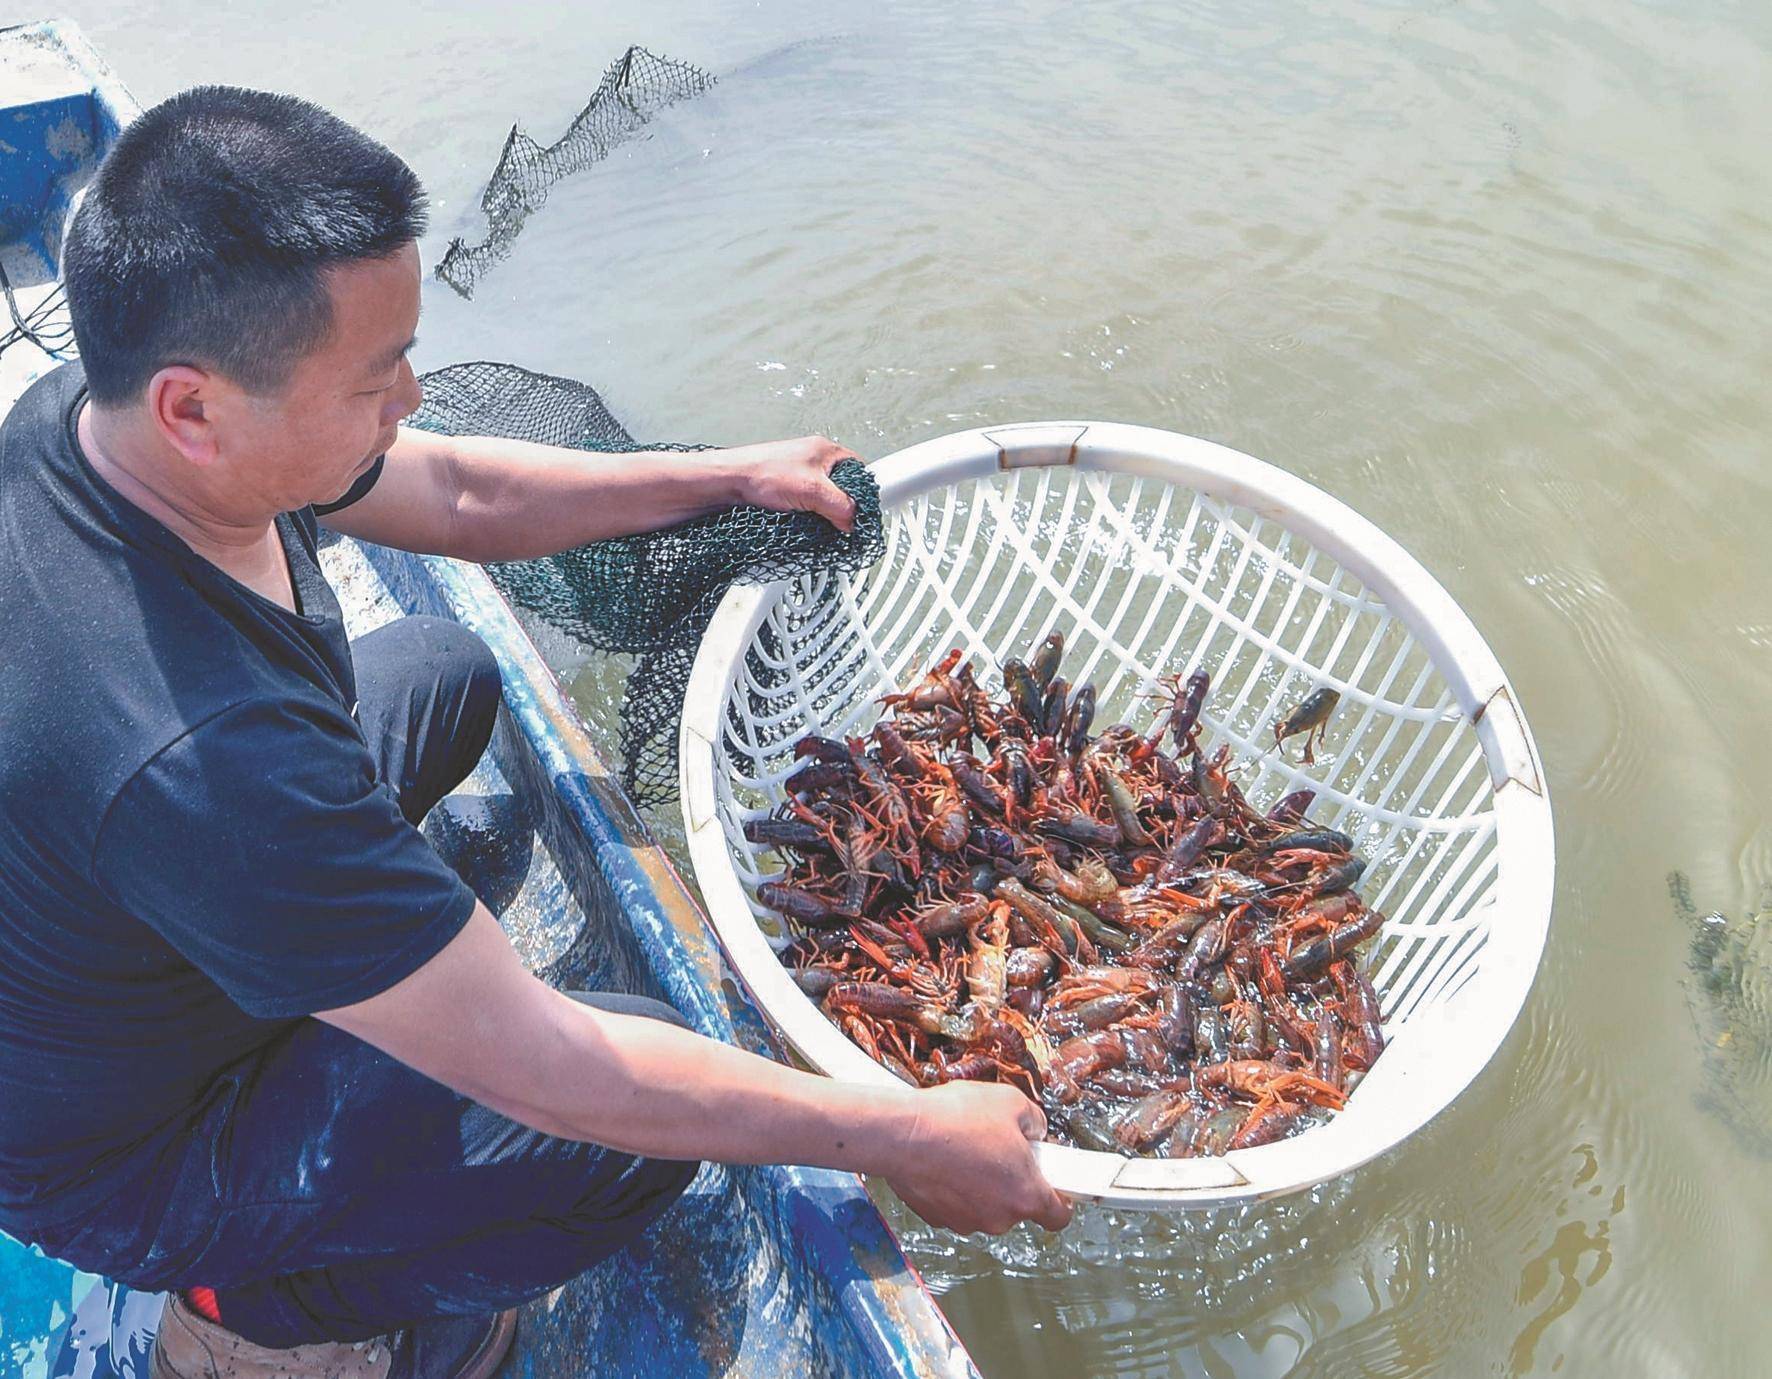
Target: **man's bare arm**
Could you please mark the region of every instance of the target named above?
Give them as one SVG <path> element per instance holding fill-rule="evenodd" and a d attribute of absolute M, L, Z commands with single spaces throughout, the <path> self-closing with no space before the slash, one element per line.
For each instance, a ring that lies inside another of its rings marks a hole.
<path fill-rule="evenodd" d="M 663 1022 L 595 1010 L 552 990 L 525 970 L 491 914 L 479 905 L 464 931 L 420 970 L 375 998 L 317 1015 L 465 1095 L 545 1133 L 650 1156 L 744 1163 L 789 1163 L 879 1174 L 927 1221 L 955 1229 L 1001 1231 L 1023 1218 L 1062 1228 L 1070 1208 L 1042 1177 L 1030 1147 L 1045 1129 L 1040 1109 L 1011 1087 L 957 1083 L 933 1089 L 865 1087 L 803 1073 Z"/>
<path fill-rule="evenodd" d="M 368 495 L 322 520 L 339 531 L 384 545 L 476 561 L 523 559 L 550 554 L 593 540 L 654 530 L 741 503 L 783 510 L 812 510 L 846 530 L 853 518 L 853 503 L 827 476 L 831 467 L 852 453 L 819 436 L 704 452 L 600 454 L 497 438 L 455 438 L 404 428 L 388 451 L 382 475 Z"/>

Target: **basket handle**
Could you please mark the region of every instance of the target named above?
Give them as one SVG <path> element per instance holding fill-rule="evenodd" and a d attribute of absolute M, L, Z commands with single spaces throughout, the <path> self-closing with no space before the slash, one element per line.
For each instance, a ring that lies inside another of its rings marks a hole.
<path fill-rule="evenodd" d="M 1030 467 L 1045 467 L 1076 464 L 1080 441 L 1088 429 L 1088 425 L 1036 423 L 1002 427 L 982 432 L 984 439 L 998 449 L 998 467 L 1003 470 Z"/>
<path fill-rule="evenodd" d="M 1215 1198 L 1224 1192 L 1248 1187 L 1249 1180 L 1231 1159 L 1205 1156 L 1187 1160 L 1127 1158 L 1042 1141 L 1033 1146 L 1035 1158 L 1043 1174 L 1063 1195 L 1073 1200 L 1095 1200 L 1117 1205 L 1135 1204 L 1146 1208 L 1165 1204 L 1177 1207 Z"/>
<path fill-rule="evenodd" d="M 1509 685 L 1503 682 L 1470 715 L 1472 724 L 1484 746 L 1493 749 L 1486 753 L 1493 788 L 1498 794 L 1511 780 L 1532 794 L 1543 797 L 1544 789 L 1524 721 Z"/>

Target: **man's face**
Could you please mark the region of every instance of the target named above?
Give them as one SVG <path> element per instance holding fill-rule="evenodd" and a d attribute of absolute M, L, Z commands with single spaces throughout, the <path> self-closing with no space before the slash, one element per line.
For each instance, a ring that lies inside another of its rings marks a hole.
<path fill-rule="evenodd" d="M 420 308 L 420 268 L 416 246 L 410 242 L 385 258 L 351 263 L 327 271 L 333 321 L 327 341 L 299 361 L 279 395 L 254 397 L 237 394 L 227 412 L 226 450 L 231 482 L 241 484 L 275 510 L 285 511 L 340 498 L 395 439 L 397 423 L 417 409 L 422 395 L 406 356 L 412 344 Z"/>

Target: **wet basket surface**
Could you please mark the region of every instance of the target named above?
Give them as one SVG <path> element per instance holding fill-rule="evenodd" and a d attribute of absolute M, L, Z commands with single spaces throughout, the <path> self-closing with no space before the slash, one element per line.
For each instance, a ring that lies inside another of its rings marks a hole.
<path fill-rule="evenodd" d="M 1311 817 L 1350 833 L 1369 866 L 1359 892 L 1390 919 L 1361 959 L 1380 995 L 1389 1047 L 1337 1117 L 1292 1139 L 1211 1159 L 1141 1160 L 1047 1144 L 1040 1151 L 1049 1178 L 1066 1193 L 1131 1207 L 1210 1205 L 1284 1193 L 1330 1180 L 1396 1145 L 1454 1100 L 1498 1049 L 1523 1004 L 1548 933 L 1554 858 L 1550 809 L 1533 740 L 1500 665 L 1468 618 L 1415 558 L 1344 504 L 1286 472 L 1210 442 L 1143 427 L 1080 422 L 1017 425 L 963 432 L 908 448 L 876 464 L 886 522 L 886 557 L 866 572 L 731 589 L 703 638 L 690 682 L 681 729 L 681 803 L 695 873 L 731 966 L 769 1018 L 807 1063 L 830 1075 L 886 1085 L 893 1077 L 850 1043 L 794 984 L 776 956 L 787 939 L 780 920 L 754 902 L 753 888 L 781 859 L 743 839 L 742 823 L 777 806 L 799 736 L 861 732 L 879 716 L 878 697 L 912 681 L 948 648 L 960 646 L 995 693 L 1000 657 L 1027 654 L 1054 627 L 1067 638 L 1063 675 L 1098 688 L 1097 728 L 1118 721 L 1148 727 L 1156 678 L 1204 667 L 1212 676 L 1201 741 L 1230 744 L 1244 791 L 1258 809 L 1307 784 L 1319 792 Z M 1272 723 L 1320 685 L 1342 696 L 1314 768 L 1273 750 Z"/>

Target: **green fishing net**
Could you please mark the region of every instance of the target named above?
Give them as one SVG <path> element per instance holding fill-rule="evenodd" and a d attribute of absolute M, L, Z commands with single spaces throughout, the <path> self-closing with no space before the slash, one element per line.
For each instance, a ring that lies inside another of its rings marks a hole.
<path fill-rule="evenodd" d="M 1772 1160 L 1772 882 L 1762 886 L 1757 905 L 1738 918 L 1714 909 L 1699 913 L 1688 876 L 1676 871 L 1667 878 L 1677 917 L 1687 926 L 1689 942 L 1685 992 L 1706 1074 L 1694 1091 L 1695 1103 L 1721 1120 L 1746 1152 Z"/>
<path fill-rule="evenodd" d="M 558 140 L 545 147 L 514 125 L 480 200 L 488 225 L 486 236 L 474 245 L 459 237 L 451 241 L 435 272 L 463 297 L 470 297 L 481 274 L 508 254 L 529 215 L 541 207 L 555 183 L 602 160 L 616 147 L 636 135 L 656 111 L 709 89 L 715 78 L 692 64 L 661 57 L 634 45 L 608 68 L 594 93 Z"/>
<path fill-rule="evenodd" d="M 596 650 L 635 657 L 619 710 L 623 782 L 637 803 L 652 807 L 676 796 L 676 731 L 688 679 L 702 634 L 728 587 L 735 582 L 768 582 L 826 571 L 857 572 L 881 558 L 884 547 L 878 484 L 862 464 L 845 460 L 831 477 L 856 503 L 856 522 L 846 535 L 815 514 L 736 507 L 659 532 L 593 543 L 544 559 L 487 565 L 494 583 L 519 609 Z M 408 424 L 450 435 L 491 435 L 601 452 L 701 450 L 709 446 L 636 442 L 588 385 L 500 363 L 473 361 L 423 375 L 424 403 Z"/>

